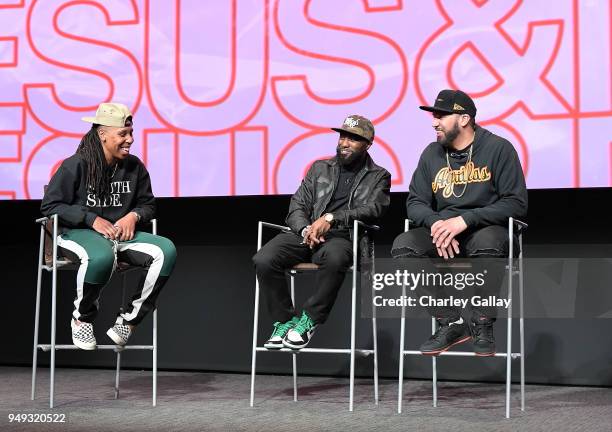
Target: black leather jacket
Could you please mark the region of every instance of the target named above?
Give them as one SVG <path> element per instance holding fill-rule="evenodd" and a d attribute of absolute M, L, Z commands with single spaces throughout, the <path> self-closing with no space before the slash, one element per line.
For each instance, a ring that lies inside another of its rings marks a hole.
<path fill-rule="evenodd" d="M 391 175 L 387 170 L 375 164 L 370 156 L 366 153 L 366 162 L 361 171 L 357 174 L 350 193 L 348 209 L 334 212 L 337 228 L 350 228 L 352 237 L 353 220 L 357 219 L 367 224 L 375 224 L 386 212 L 390 204 L 390 191 Z M 331 199 L 335 190 L 340 170 L 338 161 L 335 157 L 330 159 L 315 161 L 312 165 L 300 186 L 291 199 L 289 212 L 286 218 L 286 223 L 296 234 L 300 235 L 303 228 L 315 221 L 323 214 Z"/>

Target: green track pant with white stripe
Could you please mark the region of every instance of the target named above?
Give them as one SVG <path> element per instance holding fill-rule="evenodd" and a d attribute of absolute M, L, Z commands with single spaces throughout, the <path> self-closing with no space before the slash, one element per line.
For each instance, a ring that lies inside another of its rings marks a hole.
<path fill-rule="evenodd" d="M 113 241 L 90 229 L 72 229 L 57 237 L 62 253 L 80 262 L 77 277 L 77 296 L 74 303 L 75 307 L 73 318 L 92 323 L 98 312 L 100 292 L 110 279 L 118 261 L 143 268 L 139 284 L 126 311 L 119 314 L 118 323 L 137 325 L 155 305 L 157 297 L 172 272 L 176 259 L 176 250 L 174 244 L 167 238 L 140 231 L 136 232 L 133 239 L 129 241 Z"/>

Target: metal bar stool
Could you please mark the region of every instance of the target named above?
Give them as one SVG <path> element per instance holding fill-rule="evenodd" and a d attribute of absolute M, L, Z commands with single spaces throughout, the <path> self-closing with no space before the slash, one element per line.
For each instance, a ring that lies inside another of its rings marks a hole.
<path fill-rule="evenodd" d="M 72 344 L 56 344 L 56 314 L 57 270 L 74 270 L 78 268 L 78 264 L 66 258 L 58 257 L 57 243 L 58 229 L 58 218 L 56 214 L 51 216 L 35 219 L 40 225 L 40 232 L 37 283 L 36 303 L 34 333 L 32 371 L 32 379 L 31 400 L 35 399 L 38 348 L 45 352 L 50 351 L 50 385 L 49 404 L 50 408 L 54 408 L 55 370 L 55 351 L 60 350 L 75 350 L 80 349 Z M 127 345 L 123 347 L 116 345 L 97 345 L 97 349 L 111 350 L 115 351 L 117 355 L 115 379 L 115 399 L 119 398 L 119 378 L 122 350 L 152 350 L 153 369 L 152 374 L 153 383 L 152 398 L 152 405 L 156 407 L 157 385 L 157 355 L 158 351 L 157 336 L 157 308 L 154 308 L 153 316 L 152 345 Z M 39 331 L 40 301 L 43 270 L 51 272 L 52 276 L 51 319 L 50 325 L 51 329 L 50 344 L 40 344 L 38 335 Z M 125 301 L 126 273 L 139 268 L 119 261 L 116 273 L 122 274 L 122 307 Z M 157 235 L 157 219 L 152 219 L 152 233 Z M 48 222 L 52 222 L 52 233 L 47 230 Z"/>
<path fill-rule="evenodd" d="M 292 354 L 293 374 L 294 402 L 298 400 L 297 387 L 297 354 L 302 353 L 350 354 L 350 379 L 349 402 L 349 411 L 353 411 L 354 394 L 355 354 L 366 356 L 373 355 L 374 363 L 374 378 L 375 404 L 378 405 L 378 369 L 377 338 L 376 315 L 374 314 L 372 320 L 373 342 L 373 349 L 355 349 L 356 308 L 358 259 L 358 246 L 359 228 L 374 230 L 378 231 L 379 227 L 371 225 L 355 220 L 353 224 L 353 264 L 350 269 L 352 276 L 351 307 L 351 335 L 350 348 L 327 349 L 321 348 L 304 348 L 297 351 L 286 348 L 278 350 L 269 350 L 262 346 L 257 346 L 259 303 L 259 283 L 256 277 L 253 328 L 252 357 L 250 401 L 250 407 L 254 405 L 254 396 L 257 352 L 283 352 Z M 295 276 L 300 273 L 318 270 L 318 265 L 311 263 L 300 263 L 288 270 L 290 277 L 291 300 L 295 305 Z M 258 235 L 257 250 L 262 248 L 262 232 L 264 227 L 286 232 L 291 232 L 289 227 L 269 223 L 261 221 L 258 224 Z"/>
<path fill-rule="evenodd" d="M 506 352 L 496 353 L 495 357 L 506 358 L 506 384 L 505 417 L 510 419 L 511 370 L 512 366 L 511 360 L 520 358 L 520 377 L 521 411 L 525 410 L 524 336 L 524 321 L 523 268 L 523 252 L 522 233 L 529 225 L 515 218 L 509 218 L 508 223 L 509 248 L 508 261 L 506 268 L 508 281 L 508 298 L 509 302 L 507 324 L 507 347 Z M 419 350 L 404 350 L 405 338 L 405 310 L 403 306 L 401 315 L 400 334 L 399 373 L 398 388 L 398 414 L 402 411 L 404 363 L 404 355 L 423 355 Z M 519 352 L 512 352 L 512 312 L 513 278 L 516 274 L 519 278 L 519 345 Z M 437 407 L 437 361 L 436 356 L 432 356 L 433 407 Z M 475 353 L 464 351 L 446 351 L 439 354 L 441 356 L 456 356 L 475 357 Z M 514 233 L 515 227 L 518 234 L 520 252 L 516 263 L 513 257 L 514 249 Z M 432 335 L 437 329 L 436 320 L 432 316 Z M 410 220 L 406 219 L 404 231 L 408 232 L 410 225 Z M 402 294 L 405 295 L 405 286 Z"/>

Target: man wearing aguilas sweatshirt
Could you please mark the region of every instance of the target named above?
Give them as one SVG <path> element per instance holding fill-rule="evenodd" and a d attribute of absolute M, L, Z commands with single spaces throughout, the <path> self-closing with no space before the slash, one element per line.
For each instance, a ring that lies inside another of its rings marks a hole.
<path fill-rule="evenodd" d="M 407 258 L 422 257 L 452 259 L 456 257 L 507 257 L 509 252 L 508 219 L 525 217 L 527 210 L 527 191 L 524 176 L 517 153 L 510 142 L 475 124 L 476 108 L 474 102 L 467 94 L 459 90 L 443 90 L 438 95 L 433 106 L 423 106 L 419 108 L 433 113 L 432 126 L 436 133 L 436 141 L 428 145 L 423 152 L 411 180 L 407 202 L 407 217 L 419 227 L 399 235 L 394 241 L 392 252 L 393 258 Z M 462 318 L 460 308 L 449 306 L 433 306 L 427 309 L 437 318 L 438 330 L 419 348 L 423 354 L 437 355 L 455 345 L 472 339 L 475 355 L 490 356 L 496 354 L 493 328 L 496 312 L 495 308 L 473 306 L 468 322 Z M 498 277 L 497 290 L 501 285 L 502 279 Z M 514 247 L 514 256 L 518 255 L 518 247 Z"/>

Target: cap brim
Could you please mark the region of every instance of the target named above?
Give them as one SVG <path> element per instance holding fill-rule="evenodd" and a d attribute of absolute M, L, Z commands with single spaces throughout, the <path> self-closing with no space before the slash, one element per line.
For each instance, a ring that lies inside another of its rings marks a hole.
<path fill-rule="evenodd" d="M 437 107 L 429 106 L 419 106 L 420 109 L 425 111 L 432 112 L 438 112 L 447 113 L 449 114 L 456 113 L 452 110 L 446 109 L 442 109 Z"/>
<path fill-rule="evenodd" d="M 133 120 L 131 115 L 124 120 L 123 124 L 115 122 L 116 119 L 108 119 L 92 117 L 82 117 L 81 119 L 86 122 L 104 126 L 113 127 L 121 127 L 119 128 L 125 127 L 128 120 Z"/>
<path fill-rule="evenodd" d="M 371 142 L 368 138 L 361 135 L 350 130 L 348 130 L 341 128 L 329 128 L 332 130 L 339 133 L 345 133 L 364 139 L 368 141 L 369 142 Z"/>

